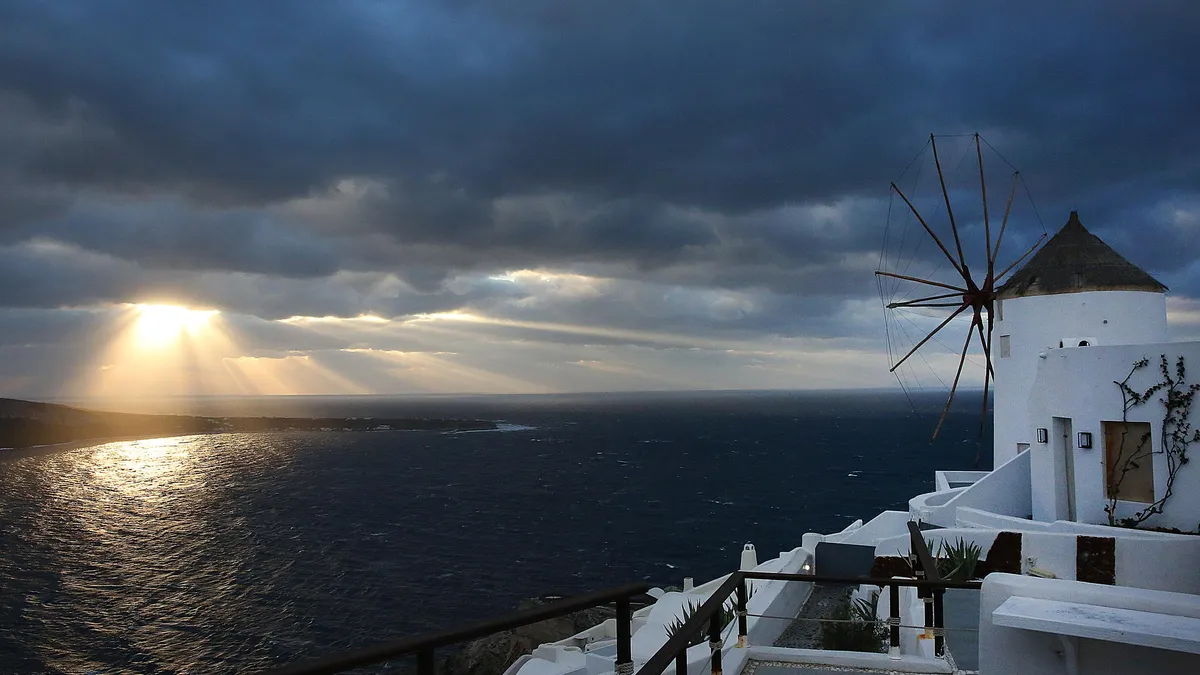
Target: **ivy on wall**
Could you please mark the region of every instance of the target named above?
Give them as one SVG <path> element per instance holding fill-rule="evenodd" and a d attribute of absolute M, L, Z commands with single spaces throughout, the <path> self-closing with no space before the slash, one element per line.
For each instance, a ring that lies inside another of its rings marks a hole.
<path fill-rule="evenodd" d="M 1193 430 L 1189 420 L 1191 406 L 1200 384 L 1187 385 L 1184 356 L 1178 356 L 1173 373 L 1167 357 L 1164 353 L 1160 358 L 1161 381 L 1141 392 L 1135 390 L 1128 384 L 1134 374 L 1150 365 L 1149 359 L 1143 359 L 1136 362 L 1123 381 L 1113 381 L 1120 389 L 1123 400 L 1122 418 L 1127 430 L 1129 410 L 1148 403 L 1157 394 L 1165 410 L 1157 449 L 1145 442 L 1148 438 L 1139 439 L 1136 448 L 1148 448 L 1143 451 L 1126 454 L 1122 451 L 1118 461 L 1109 467 L 1107 503 L 1105 509 L 1110 525 L 1136 527 L 1154 515 L 1163 513 L 1166 502 L 1171 496 L 1178 471 L 1189 462 L 1187 451 L 1190 443 L 1200 442 L 1200 430 Z M 1167 476 L 1163 493 L 1157 500 L 1129 516 L 1117 518 L 1116 514 L 1121 482 L 1130 472 L 1138 468 L 1141 461 L 1153 461 L 1153 455 L 1165 455 L 1167 467 Z M 1126 429 L 1121 436 L 1121 447 L 1126 448 L 1125 441 Z"/>

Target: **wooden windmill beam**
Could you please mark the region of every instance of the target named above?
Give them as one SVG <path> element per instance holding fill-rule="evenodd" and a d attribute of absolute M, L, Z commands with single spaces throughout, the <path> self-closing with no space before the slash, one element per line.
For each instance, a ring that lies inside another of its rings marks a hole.
<path fill-rule="evenodd" d="M 980 340 L 986 354 L 990 349 L 990 332 L 985 339 L 984 332 L 983 323 L 977 310 L 975 317 L 977 319 L 972 327 L 978 330 Z M 986 369 L 992 373 L 993 376 L 995 376 L 990 358 L 986 360 Z M 989 318 L 990 320 L 991 313 L 989 309 Z"/>
<path fill-rule="evenodd" d="M 1037 248 L 1046 237 L 1047 236 L 1044 232 L 1033 245 L 1019 258 L 1010 265 L 1001 273 L 994 278 L 1002 278 L 1010 271 L 1019 264 Z"/>
<path fill-rule="evenodd" d="M 932 338 L 953 319 L 971 305 L 964 303 L 957 309 L 907 353 L 902 359 L 890 368 L 889 372 L 893 372 L 898 368 L 922 346 Z"/>
<path fill-rule="evenodd" d="M 952 209 L 939 158 L 936 145 L 935 136 L 931 132 L 930 140 L 936 167 L 947 210 L 952 231 L 956 245 L 960 263 L 959 272 L 965 277 L 966 262 Z"/>
<path fill-rule="evenodd" d="M 987 196 L 985 175 L 980 143 L 980 138 L 977 132 L 974 137 L 977 151 L 977 155 L 980 172 L 981 192 L 982 196 L 983 216 L 985 228 L 985 236 L 987 260 L 989 261 L 988 272 L 989 278 L 993 271 L 991 260 L 992 260 L 992 246 L 990 238 L 990 225 L 987 201 Z"/>
<path fill-rule="evenodd" d="M 969 329 L 966 334 L 966 338 L 960 356 L 960 360 L 948 399 L 941 414 L 937 425 L 932 436 L 931 441 L 936 440 L 945 420 L 954 398 L 961 375 L 972 336 L 972 330 Z M 979 319 L 977 314 L 973 319 L 973 323 Z"/>
<path fill-rule="evenodd" d="M 974 465 L 978 466 L 982 449 L 982 441 L 986 423 L 986 416 L 988 404 L 989 384 L 989 376 L 992 375 L 990 366 L 991 362 L 990 344 L 985 344 L 984 349 L 985 359 L 989 366 L 985 371 L 985 377 L 981 410 L 979 434 L 980 443 Z"/>
<path fill-rule="evenodd" d="M 966 279 L 966 275 L 964 270 L 954 258 L 946 247 L 933 231 L 911 202 L 893 181 L 890 186 L 903 200 L 927 232 L 945 255 L 951 264 L 958 273 Z M 955 230 L 955 237 L 957 241 L 957 230 Z"/>
<path fill-rule="evenodd" d="M 1001 227 L 998 236 L 995 247 L 992 252 L 989 262 L 989 275 L 993 272 L 996 259 L 998 258 L 1001 242 L 1004 234 L 1011 210 L 1019 180 L 1019 171 L 1014 171 L 1013 176 L 1013 183 L 1007 203 Z"/>
<path fill-rule="evenodd" d="M 962 293 L 966 293 L 967 289 L 958 287 L 943 283 L 925 279 L 888 272 L 882 271 L 875 271 L 876 275 L 911 281 L 937 287 L 944 288 Z"/>
<path fill-rule="evenodd" d="M 962 301 L 948 304 L 923 304 L 931 301 L 942 300 L 950 298 L 961 298 L 962 293 L 958 292 L 954 292 L 944 294 L 936 295 L 904 301 L 890 303 L 885 306 L 889 309 L 916 306 L 939 307 L 946 307 L 944 306 L 956 307 L 963 303 L 960 302 Z"/>

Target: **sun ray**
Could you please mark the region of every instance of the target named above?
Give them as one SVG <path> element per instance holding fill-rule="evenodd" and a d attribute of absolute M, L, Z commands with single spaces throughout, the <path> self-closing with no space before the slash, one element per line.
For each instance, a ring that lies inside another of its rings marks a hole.
<path fill-rule="evenodd" d="M 238 354 L 239 347 L 221 313 L 214 309 L 194 309 L 180 306 L 156 304 L 123 304 L 104 309 L 113 316 L 109 327 L 102 332 L 103 344 L 98 345 L 97 357 L 69 387 L 72 394 L 99 399 L 143 398 L 220 393 L 229 390 L 228 382 L 231 378 L 222 366 L 221 358 Z"/>

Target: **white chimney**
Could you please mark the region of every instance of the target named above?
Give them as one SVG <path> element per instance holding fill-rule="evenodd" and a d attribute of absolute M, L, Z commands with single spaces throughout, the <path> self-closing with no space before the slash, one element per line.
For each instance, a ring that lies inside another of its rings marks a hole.
<path fill-rule="evenodd" d="M 739 571 L 748 571 L 754 569 L 758 564 L 756 552 L 753 544 L 746 543 L 741 553 L 741 558 Z"/>

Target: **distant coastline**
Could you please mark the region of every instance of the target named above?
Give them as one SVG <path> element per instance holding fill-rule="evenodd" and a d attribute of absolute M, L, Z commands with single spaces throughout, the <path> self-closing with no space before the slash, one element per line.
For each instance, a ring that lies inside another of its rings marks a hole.
<path fill-rule="evenodd" d="M 495 422 L 484 420 L 401 418 L 363 418 L 225 417 L 118 413 L 88 410 L 61 405 L 0 398 L 0 453 L 48 450 L 59 450 L 121 441 L 205 434 L 298 431 L 353 432 L 380 431 L 435 431 L 444 432 L 494 430 L 498 428 Z"/>

